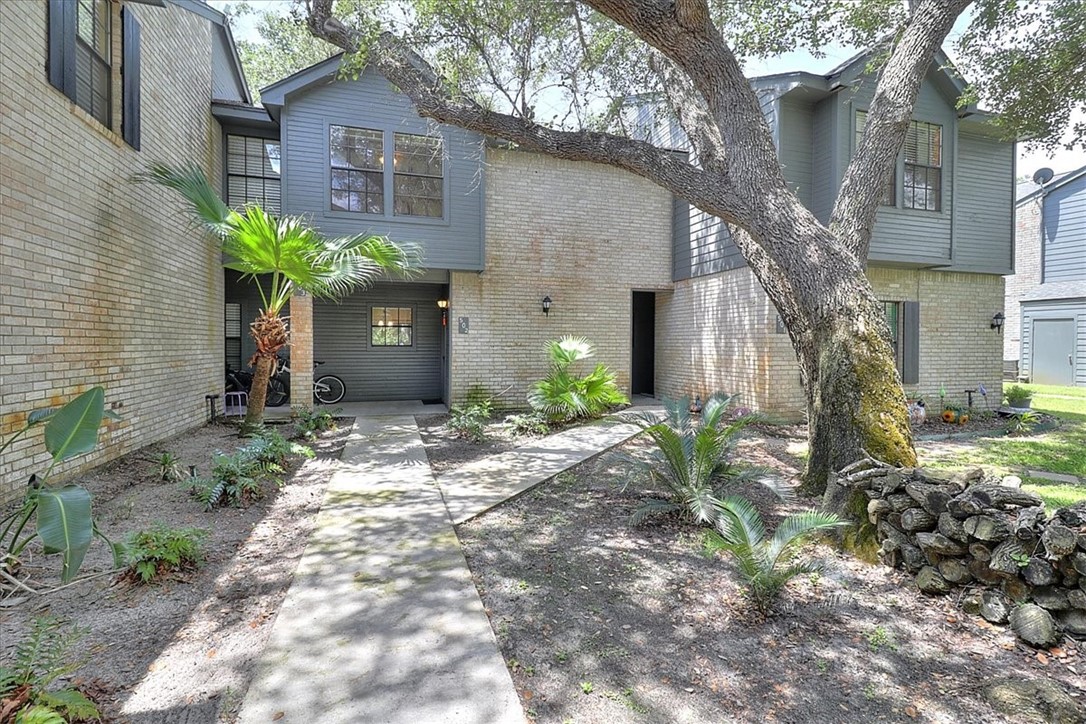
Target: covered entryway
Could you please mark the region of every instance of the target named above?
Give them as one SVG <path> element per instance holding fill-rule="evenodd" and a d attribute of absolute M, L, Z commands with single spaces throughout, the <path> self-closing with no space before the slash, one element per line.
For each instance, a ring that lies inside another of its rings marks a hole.
<path fill-rule="evenodd" d="M 445 330 L 437 301 L 447 297 L 447 286 L 440 283 L 416 283 L 386 282 L 335 301 L 315 300 L 313 315 L 314 359 L 325 362 L 317 372 L 335 374 L 343 379 L 347 389 L 345 401 L 421 400 L 427 403 L 441 402 L 444 396 L 444 367 Z"/>
<path fill-rule="evenodd" d="M 1037 384 L 1060 385 L 1073 385 L 1074 380 L 1075 324 L 1074 319 L 1033 319 L 1031 351 L 1032 349 L 1031 381 Z"/>
<path fill-rule="evenodd" d="M 631 394 L 654 396 L 655 358 L 655 293 L 634 291 L 632 295 L 632 325 Z"/>

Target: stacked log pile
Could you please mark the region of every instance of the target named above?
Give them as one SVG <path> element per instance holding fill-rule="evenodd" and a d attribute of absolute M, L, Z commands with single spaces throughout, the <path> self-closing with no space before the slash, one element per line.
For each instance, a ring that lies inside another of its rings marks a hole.
<path fill-rule="evenodd" d="M 867 470 L 847 471 L 838 483 L 865 493 L 868 519 L 876 527 L 882 561 L 892 566 L 903 568 L 914 574 L 917 587 L 928 594 L 944 595 L 961 586 L 970 590 L 961 603 L 964 609 L 995 623 L 1008 623 L 1022 639 L 1038 647 L 1055 644 L 1060 630 L 1074 637 L 1086 637 L 1086 503 L 1048 513 L 1040 497 L 1022 489 L 1019 477 L 991 478 L 980 468 L 953 475 L 920 469 L 900 469 L 877 466 Z"/>

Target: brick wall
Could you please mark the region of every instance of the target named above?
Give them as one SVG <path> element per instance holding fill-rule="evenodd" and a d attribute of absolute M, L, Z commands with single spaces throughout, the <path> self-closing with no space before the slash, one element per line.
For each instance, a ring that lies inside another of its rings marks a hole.
<path fill-rule="evenodd" d="M 689 396 L 722 391 L 741 394 L 739 404 L 793 419 L 801 417 L 805 404 L 798 365 L 787 335 L 776 333 L 777 314 L 749 269 L 744 268 L 676 283 L 674 293 L 658 297 L 658 389 L 666 396 Z M 920 305 L 920 383 L 905 387 L 908 396 L 922 396 L 937 405 L 939 388 L 945 385 L 949 401 L 965 403 L 964 390 L 984 384 L 993 407 L 1000 403 L 1003 337 L 990 328 L 991 317 L 1003 307 L 1003 281 L 1001 276 L 872 267 L 868 273 L 878 297 L 885 301 L 918 301 Z"/>
<path fill-rule="evenodd" d="M 1003 356 L 1005 360 L 1019 360 L 1021 352 L 1021 315 L 1020 300 L 1027 291 L 1041 283 L 1041 213 L 1043 197 L 1038 197 L 1016 207 L 1015 220 L 1015 274 L 1006 276 L 1006 296 L 1003 310 L 1005 315 Z"/>
<path fill-rule="evenodd" d="M 213 180 L 221 177 L 220 129 L 210 116 L 211 30 L 208 21 L 176 7 L 130 6 L 142 25 L 142 152 L 135 152 L 120 138 L 120 6 L 114 3 L 114 129 L 107 129 L 49 85 L 46 75 L 46 2 L 0 2 L 0 302 L 0 434 L 5 438 L 23 425 L 27 411 L 61 403 L 93 385 L 107 386 L 107 403 L 125 417 L 102 431 L 98 453 L 68 463 L 59 473 L 62 477 L 204 422 L 205 394 L 221 391 L 223 362 L 223 276 L 214 243 L 187 228 L 175 198 L 156 187 L 130 184 L 127 179 L 154 160 L 178 163 L 190 158 L 203 166 Z M 0 503 L 19 495 L 26 478 L 46 461 L 39 432 L 8 448 L 0 462 Z"/>
<path fill-rule="evenodd" d="M 451 398 L 460 402 L 474 385 L 495 393 L 513 386 L 498 402 L 504 406 L 523 407 L 529 384 L 546 374 L 548 363 L 543 348 L 545 341 L 567 335 L 586 335 L 597 347 L 597 360 L 611 366 L 624 390 L 630 389 L 632 292 L 670 288 L 671 195 L 649 182 L 609 166 L 564 161 L 537 154 L 490 149 L 488 155 L 485 236 L 485 270 L 481 273 L 453 272 L 450 280 Z M 543 314 L 541 300 L 548 295 L 554 301 L 548 317 Z M 458 333 L 458 318 L 469 318 L 469 333 Z M 660 323 L 657 319 L 657 348 L 659 352 Z"/>

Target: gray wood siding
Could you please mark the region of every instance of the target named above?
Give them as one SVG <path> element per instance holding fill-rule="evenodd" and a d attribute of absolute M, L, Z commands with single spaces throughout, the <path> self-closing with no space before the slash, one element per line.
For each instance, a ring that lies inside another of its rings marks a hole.
<path fill-rule="evenodd" d="M 870 257 L 872 261 L 903 262 L 920 264 L 941 262 L 949 263 L 951 259 L 952 220 L 955 200 L 954 190 L 957 125 L 956 112 L 952 105 L 934 86 L 930 74 L 921 88 L 913 116 L 915 120 L 940 124 L 942 128 L 942 206 L 939 212 L 885 206 L 880 208 L 872 235 Z M 840 149 L 838 160 L 840 170 L 834 183 L 837 189 L 852 154 L 856 111 L 868 109 L 873 95 L 876 78 L 868 77 L 857 81 L 856 87 L 839 95 L 845 117 L 837 126 Z M 902 195 L 902 165 L 900 161 L 896 173 L 896 201 L 900 206 Z"/>
<path fill-rule="evenodd" d="M 228 49 L 218 28 L 213 28 L 214 36 L 212 44 L 212 98 L 218 100 L 245 101 L 243 89 L 239 81 Z"/>
<path fill-rule="evenodd" d="M 1043 245 L 1043 261 L 1042 281 L 1046 283 L 1061 281 L 1070 281 L 1086 279 L 1086 175 L 1057 188 L 1044 198 L 1042 213 Z"/>
<path fill-rule="evenodd" d="M 837 150 L 838 138 L 835 132 L 838 121 L 840 106 L 836 97 L 831 97 L 816 104 L 812 111 L 811 118 L 812 127 L 810 135 L 812 144 L 811 161 L 811 196 L 810 209 L 822 223 L 828 223 L 836 196 L 838 185 L 839 172 L 836 167 L 838 156 Z"/>
<path fill-rule="evenodd" d="M 952 269 L 990 272 L 1004 274 L 1010 273 L 1013 267 L 1014 155 L 1014 144 L 1002 142 L 989 138 L 963 133 L 958 136 L 957 166 L 954 179 L 956 200 L 953 218 Z"/>
<path fill-rule="evenodd" d="M 785 99 L 780 103 L 779 120 L 779 158 L 787 180 L 805 206 L 812 209 L 814 196 L 812 185 L 814 109 L 808 104 Z"/>
<path fill-rule="evenodd" d="M 345 401 L 406 400 L 436 400 L 442 398 L 442 365 L 443 331 L 440 311 L 435 302 L 442 297 L 444 286 L 437 284 L 400 283 L 380 283 L 367 290 L 355 293 L 337 302 L 316 300 L 314 304 L 314 358 L 325 362 L 316 373 L 333 374 L 343 379 L 347 389 Z M 414 312 L 414 345 L 410 347 L 374 347 L 370 345 L 370 310 L 372 306 L 412 307 Z"/>
<path fill-rule="evenodd" d="M 1022 322 L 1020 368 L 1020 373 L 1026 376 L 1030 376 L 1032 358 L 1033 324 L 1034 319 L 1075 319 L 1074 385 L 1086 387 L 1086 298 L 1077 299 L 1031 302 L 1022 303 Z"/>
<path fill-rule="evenodd" d="M 428 268 L 476 270 L 483 269 L 484 145 L 480 135 L 447 126 L 434 126 L 418 116 L 412 104 L 377 73 L 369 69 L 357 80 L 331 81 L 312 86 L 289 96 L 282 112 L 283 178 L 283 212 L 308 215 L 316 226 L 328 235 L 350 235 L 364 232 L 385 235 L 398 242 L 418 242 L 424 253 L 424 263 Z M 418 134 L 439 133 L 445 141 L 445 219 L 434 220 L 331 211 L 328 126 L 344 125 L 385 131 L 387 153 L 391 146 L 391 134 L 396 131 Z"/>

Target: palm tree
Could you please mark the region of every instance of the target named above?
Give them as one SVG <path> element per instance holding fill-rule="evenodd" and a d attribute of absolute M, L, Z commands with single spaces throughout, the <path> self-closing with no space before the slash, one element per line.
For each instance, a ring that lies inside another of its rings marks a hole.
<path fill-rule="evenodd" d="M 366 287 L 388 273 L 409 277 L 417 270 L 420 258 L 417 247 L 397 245 L 384 237 L 363 235 L 335 238 L 326 238 L 297 216 L 273 216 L 258 205 L 250 204 L 239 210 L 231 210 L 213 188 L 200 168 L 190 163 L 178 168 L 156 163 L 138 179 L 154 182 L 180 193 L 188 204 L 190 213 L 197 225 L 209 231 L 221 241 L 225 267 L 240 272 L 256 284 L 262 303 L 261 313 L 250 325 L 250 333 L 256 345 L 256 352 L 248 363 L 256 368 L 245 423 L 249 429 L 262 424 L 268 383 L 279 351 L 289 343 L 289 326 L 281 312 L 299 289 L 319 299 L 340 297 L 359 287 Z"/>

